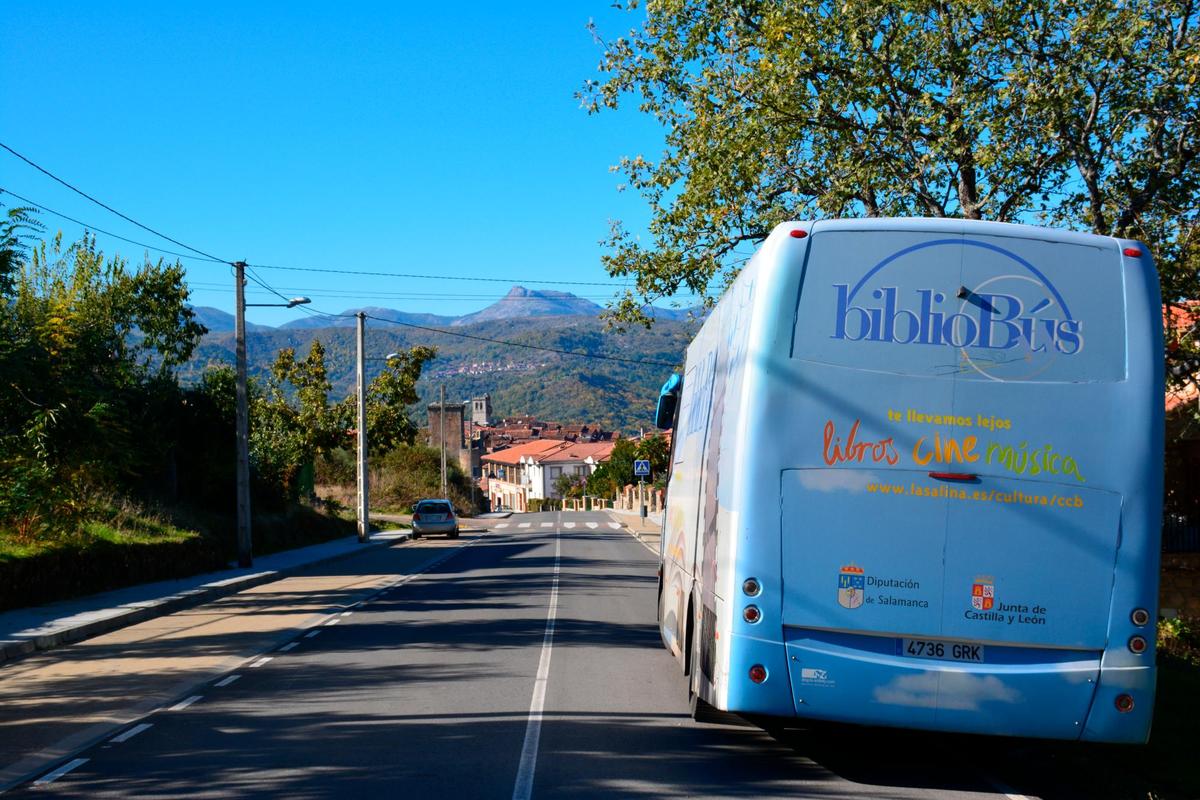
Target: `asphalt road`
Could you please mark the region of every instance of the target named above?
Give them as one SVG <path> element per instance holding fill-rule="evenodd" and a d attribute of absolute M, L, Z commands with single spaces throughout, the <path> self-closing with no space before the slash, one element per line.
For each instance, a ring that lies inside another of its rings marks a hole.
<path fill-rule="evenodd" d="M 970 798 L 1020 796 L 1002 781 L 1026 756 L 1021 743 L 848 729 L 766 732 L 758 728 L 696 724 L 687 715 L 686 682 L 660 643 L 654 619 L 656 555 L 601 513 L 515 515 L 485 534 L 467 534 L 452 547 L 436 539 L 363 554 L 323 568 L 330 577 L 383 574 L 390 551 L 443 548 L 441 562 L 404 582 L 387 581 L 314 626 L 302 629 L 261 657 L 196 685 L 173 704 L 131 722 L 114 736 L 63 760 L 61 767 L 13 790 L 15 797 L 392 797 L 417 792 L 433 798 L 658 797 Z M 1055 781 L 1052 797 L 1071 796 Z"/>

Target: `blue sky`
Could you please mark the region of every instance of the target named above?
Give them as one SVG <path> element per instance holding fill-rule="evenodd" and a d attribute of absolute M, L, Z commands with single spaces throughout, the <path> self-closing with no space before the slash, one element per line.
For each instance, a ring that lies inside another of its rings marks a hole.
<path fill-rule="evenodd" d="M 10 17 L 0 55 L 0 141 L 129 216 L 220 258 L 262 264 L 512 279 L 529 287 L 568 290 L 602 304 L 617 284 L 602 271 L 600 244 L 613 218 L 639 229 L 648 217 L 640 197 L 616 190 L 623 178 L 609 169 L 623 154 L 658 154 L 663 137 L 655 122 L 632 109 L 587 116 L 573 95 L 595 71 L 602 53 L 585 26 L 592 17 L 606 38 L 622 33 L 642 18 L 598 2 L 408 4 L 252 3 L 30 3 Z M 263 270 L 257 274 L 287 295 L 310 294 L 314 308 L 329 311 L 371 305 L 455 315 L 480 309 L 506 293 L 510 284 L 369 277 Z M 77 196 L 0 150 L 0 186 L 93 225 L 133 239 L 177 250 Z M 232 278 L 228 266 L 185 260 L 195 304 L 233 310 Z M 249 309 L 249 320 L 274 325 L 301 315 L 297 309 Z M 73 241 L 83 232 L 79 225 L 43 214 L 47 228 Z M 100 235 L 101 247 L 138 261 L 146 250 Z M 247 302 L 272 300 L 252 285 Z M 607 286 L 571 286 L 565 281 L 598 281 Z"/>

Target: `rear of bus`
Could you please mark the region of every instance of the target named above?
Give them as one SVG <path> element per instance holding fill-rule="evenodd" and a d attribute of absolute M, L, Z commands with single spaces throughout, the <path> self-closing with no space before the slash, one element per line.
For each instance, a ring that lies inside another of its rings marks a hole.
<path fill-rule="evenodd" d="M 726 708 L 868 724 L 989 734 L 1143 743 L 1149 735 L 1155 683 L 1154 655 L 1162 481 L 1162 355 L 1158 285 L 1150 254 L 1137 242 L 1014 225 L 944 220 L 857 220 L 781 225 L 764 247 L 771 265 L 759 273 L 764 296 L 784 298 L 765 314 L 746 386 L 748 409 L 737 543 L 732 565 Z M 761 611 L 756 623 L 745 622 L 740 607 L 752 603 Z M 747 577 L 761 587 L 755 598 L 741 596 Z M 755 665 L 766 667 L 767 681 L 745 679 Z"/>

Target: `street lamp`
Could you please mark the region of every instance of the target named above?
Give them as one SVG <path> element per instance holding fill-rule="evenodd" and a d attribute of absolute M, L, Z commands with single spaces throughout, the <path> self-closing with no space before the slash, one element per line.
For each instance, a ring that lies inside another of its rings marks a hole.
<path fill-rule="evenodd" d="M 236 320 L 235 324 L 236 352 L 236 453 L 237 478 L 236 483 L 238 558 L 238 565 L 244 568 L 252 566 L 252 551 L 249 481 L 247 374 L 245 331 L 245 308 L 249 305 L 258 307 L 271 306 L 290 308 L 311 302 L 308 297 L 294 297 L 286 303 L 258 304 L 246 304 L 244 291 L 246 262 L 239 261 L 234 263 L 236 271 Z"/>
<path fill-rule="evenodd" d="M 290 299 L 287 303 L 248 304 L 243 302 L 243 307 L 281 307 L 292 308 L 298 305 L 302 305 L 311 303 L 311 298 L 301 296 Z"/>

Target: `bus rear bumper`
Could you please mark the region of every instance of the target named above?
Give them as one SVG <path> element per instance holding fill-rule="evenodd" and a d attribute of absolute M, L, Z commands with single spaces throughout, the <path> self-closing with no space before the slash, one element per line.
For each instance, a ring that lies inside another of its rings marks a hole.
<path fill-rule="evenodd" d="M 1099 685 L 1081 737 L 1083 741 L 1134 744 L 1145 744 L 1148 740 L 1152 723 L 1156 681 L 1156 668 L 1150 665 L 1129 667 L 1102 667 Z M 1120 710 L 1128 707 L 1131 702 L 1132 707 L 1125 711 Z"/>
<path fill-rule="evenodd" d="M 1100 652 L 1006 647 L 987 663 L 960 663 L 902 656 L 891 638 L 785 628 L 783 642 L 733 635 L 725 708 L 733 712 L 819 719 L 858 724 L 1006 736 L 1133 743 L 1146 741 L 1153 703 L 1154 668 L 1101 669 Z M 1117 711 L 1116 697 L 1124 692 L 1135 696 L 1134 708 L 1128 712 Z M 767 668 L 767 680 L 756 684 L 749 676 L 755 664 Z"/>

